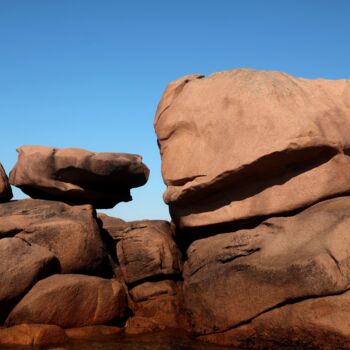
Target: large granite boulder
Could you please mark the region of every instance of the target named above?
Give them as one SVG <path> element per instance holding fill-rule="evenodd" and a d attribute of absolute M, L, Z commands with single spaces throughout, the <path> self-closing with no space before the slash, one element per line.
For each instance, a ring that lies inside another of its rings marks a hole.
<path fill-rule="evenodd" d="M 129 222 L 129 226 L 121 232 L 119 232 L 120 239 L 117 244 L 117 257 L 120 265 L 123 278 L 126 283 L 134 285 L 148 280 L 172 278 L 181 274 L 182 268 L 182 259 L 181 254 L 176 244 L 173 239 L 172 231 L 170 225 L 167 221 L 147 220 L 142 221 Z M 114 237 L 116 237 L 118 231 L 114 231 Z"/>
<path fill-rule="evenodd" d="M 291 336 L 294 342 L 303 340 L 310 321 L 309 333 L 312 339 L 319 335 L 330 335 L 345 334 L 349 338 L 348 324 L 346 320 L 350 311 L 349 296 L 330 299 L 325 299 L 349 291 L 350 281 L 350 237 L 349 233 L 350 213 L 350 197 L 340 197 L 321 202 L 292 217 L 276 217 L 268 219 L 255 228 L 220 234 L 193 242 L 187 251 L 188 259 L 184 267 L 184 297 L 193 331 L 196 335 L 224 344 L 249 343 L 249 334 L 253 334 L 257 343 L 262 339 L 268 339 L 269 335 L 274 334 L 271 339 L 277 339 L 290 325 L 293 329 Z M 343 308 L 342 313 L 336 315 L 337 310 Z M 281 343 L 287 337 L 280 336 Z M 241 329 L 250 331 L 245 334 Z M 334 311 L 329 312 L 334 304 Z"/>
<path fill-rule="evenodd" d="M 30 244 L 23 240 L 18 238 L 4 238 L 0 240 L 0 323 L 11 309 L 30 289 L 37 281 L 52 274 L 60 272 L 60 265 L 58 260 L 54 254 L 47 249 L 35 244 Z"/>
<path fill-rule="evenodd" d="M 124 319 L 126 312 L 126 295 L 122 284 L 116 280 L 111 280 L 90 276 L 68 274 L 66 275 L 55 275 L 39 281 L 25 296 L 16 306 L 9 315 L 6 321 L 6 325 L 14 325 L 24 323 L 54 324 L 65 328 L 87 326 L 107 323 L 112 321 L 119 322 Z"/>
<path fill-rule="evenodd" d="M 12 197 L 13 196 L 10 184 L 9 183 L 8 178 L 4 169 L 1 163 L 0 164 L 0 203 L 3 202 L 9 201 Z"/>
<path fill-rule="evenodd" d="M 200 227 L 233 222 L 260 216 L 268 216 L 305 207 L 331 196 L 336 196 L 350 190 L 350 80 L 339 80 L 333 81 L 321 79 L 312 80 L 300 79 L 278 72 L 239 69 L 231 71 L 215 73 L 207 77 L 196 75 L 184 77 L 169 84 L 159 104 L 155 119 L 155 126 L 162 159 L 162 175 L 167 188 L 164 197 L 175 223 L 182 229 Z"/>
<path fill-rule="evenodd" d="M 107 258 L 106 249 L 102 240 L 97 222 L 96 223 L 95 213 L 91 205 L 71 206 L 61 202 L 41 200 L 25 199 L 26 200 L 13 201 L 0 205 L 0 237 L 15 236 L 22 239 L 31 244 L 36 244 L 45 247 L 54 253 L 59 259 L 63 273 L 76 273 L 99 274 L 107 272 L 106 265 Z"/>
<path fill-rule="evenodd" d="M 60 149 L 41 146 L 23 146 L 17 149 L 19 155 L 18 160 L 10 175 L 10 183 L 18 187 L 24 192 L 33 198 L 58 200 L 73 204 L 91 204 L 97 208 L 110 208 L 122 201 L 131 201 L 130 189 L 144 185 L 148 181 L 149 169 L 143 164 L 141 156 L 123 153 L 97 153 L 75 148 Z"/>

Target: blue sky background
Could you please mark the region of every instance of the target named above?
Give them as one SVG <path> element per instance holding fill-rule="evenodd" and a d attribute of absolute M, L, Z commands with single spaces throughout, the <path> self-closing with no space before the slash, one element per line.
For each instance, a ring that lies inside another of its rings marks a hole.
<path fill-rule="evenodd" d="M 283 71 L 300 77 L 350 78 L 350 1 L 346 0 L 192 0 L 163 1 L 149 0 L 128 1 L 108 0 L 0 0 L 0 106 L 1 138 L 0 159 L 8 173 L 16 162 L 16 147 L 25 144 L 35 144 L 59 147 L 78 147 L 96 151 L 127 152 L 141 154 L 152 172 L 149 181 L 144 187 L 132 190 L 134 201 L 118 205 L 108 213 L 128 220 L 146 218 L 168 218 L 168 208 L 162 203 L 163 184 L 160 172 L 160 159 L 153 129 L 154 114 L 161 95 L 168 82 L 181 76 L 193 73 L 209 74 L 215 71 L 244 67 Z M 25 197 L 19 190 L 15 190 L 15 198 Z"/>

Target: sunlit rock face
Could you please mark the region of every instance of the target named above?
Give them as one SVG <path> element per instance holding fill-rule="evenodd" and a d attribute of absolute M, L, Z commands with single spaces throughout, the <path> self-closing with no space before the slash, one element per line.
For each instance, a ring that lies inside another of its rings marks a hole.
<path fill-rule="evenodd" d="M 319 203 L 294 216 L 270 218 L 253 229 L 239 230 L 235 232 L 220 234 L 193 242 L 187 251 L 188 257 L 184 270 L 184 289 L 185 303 L 190 315 L 194 332 L 199 335 L 205 335 L 228 331 L 250 322 L 262 314 L 268 313 L 284 305 L 310 299 L 342 294 L 350 288 L 350 238 L 348 229 L 350 221 L 350 197 L 340 197 Z M 328 317 L 326 314 L 318 317 Z"/>
<path fill-rule="evenodd" d="M 62 273 L 74 273 L 103 274 L 108 272 L 106 264 L 107 254 L 105 244 L 102 239 L 95 217 L 95 213 L 91 205 L 80 205 L 72 206 L 61 202 L 44 200 L 30 199 L 23 199 L 25 200 L 13 201 L 0 205 L 0 238 L 14 236 L 21 239 L 29 244 L 39 245 L 46 248 L 54 254 L 59 260 Z"/>
<path fill-rule="evenodd" d="M 69 148 L 61 149 L 42 146 L 23 146 L 17 149 L 19 155 L 18 160 L 10 175 L 10 183 L 18 187 L 32 198 L 58 200 L 73 204 L 91 204 L 96 208 L 110 208 L 122 201 L 126 202 L 131 200 L 130 189 L 144 185 L 148 181 L 149 169 L 142 162 L 141 156 L 123 153 L 97 153 L 75 148 Z"/>
<path fill-rule="evenodd" d="M 31 244 L 19 238 L 2 238 L 0 241 L 0 325 L 15 305 L 31 288 L 38 281 L 52 274 L 60 272 L 60 264 L 58 259 L 52 252 L 45 248 L 35 244 Z"/>
<path fill-rule="evenodd" d="M 296 78 L 280 72 L 239 69 L 230 71 L 215 73 L 207 77 L 196 75 L 184 77 L 169 84 L 159 104 L 154 123 L 162 159 L 162 175 L 167 188 L 163 198 L 169 205 L 172 217 L 180 229 L 200 228 L 262 216 L 269 216 L 305 207 L 328 197 L 342 194 L 350 190 L 350 160 L 349 156 L 350 134 L 350 80 L 333 81 L 321 79 L 312 80 Z"/>

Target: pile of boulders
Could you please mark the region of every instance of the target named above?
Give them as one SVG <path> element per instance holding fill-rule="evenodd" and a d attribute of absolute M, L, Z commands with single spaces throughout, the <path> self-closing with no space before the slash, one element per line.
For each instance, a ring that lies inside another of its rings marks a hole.
<path fill-rule="evenodd" d="M 186 255 L 183 274 L 183 289 L 185 305 L 193 333 L 200 339 L 225 345 L 233 345 L 240 349 L 319 348 L 339 349 L 350 348 L 350 237 L 349 233 L 350 211 L 350 80 L 298 79 L 283 73 L 240 69 L 216 73 L 206 77 L 196 75 L 188 76 L 172 82 L 167 88 L 158 107 L 155 124 L 162 160 L 162 175 L 167 188 L 164 196 Z"/>
<path fill-rule="evenodd" d="M 146 183 L 149 172 L 139 156 L 113 153 L 94 153 L 82 150 L 27 146 L 19 148 L 19 159 L 8 179 L 0 166 L 0 323 L 0 344 L 44 344 L 64 342 L 70 338 L 93 337 L 120 333 L 135 334 L 173 329 L 187 331 L 200 340 L 247 349 L 350 349 L 350 234 L 350 80 L 339 81 L 298 79 L 283 73 L 240 69 L 207 76 L 191 75 L 172 82 L 165 91 L 157 109 L 155 125 L 162 161 L 162 175 L 167 188 L 163 198 L 169 206 L 172 222 L 149 220 L 128 222 L 96 212 L 97 208 L 109 208 L 121 201 L 131 200 L 130 189 Z M 12 202 L 10 183 L 20 188 L 32 198 Z"/>
<path fill-rule="evenodd" d="M 138 155 L 114 153 L 94 153 L 79 149 L 56 149 L 40 146 L 25 146 L 18 149 L 19 158 L 8 179 L 2 167 L 0 167 L 0 321 L 4 326 L 0 330 L 0 344 L 25 344 L 42 345 L 65 342 L 70 337 L 95 336 L 101 334 L 115 334 L 123 330 L 132 334 L 180 327 L 182 315 L 179 302 L 181 294 L 179 283 L 182 270 L 181 254 L 173 240 L 173 229 L 167 221 L 150 221 L 128 222 L 102 214 L 97 215 L 96 208 L 108 208 L 121 201 L 131 201 L 130 189 L 145 184 L 150 172 Z M 12 194 L 9 183 L 20 188 L 33 199 L 10 201 Z"/>

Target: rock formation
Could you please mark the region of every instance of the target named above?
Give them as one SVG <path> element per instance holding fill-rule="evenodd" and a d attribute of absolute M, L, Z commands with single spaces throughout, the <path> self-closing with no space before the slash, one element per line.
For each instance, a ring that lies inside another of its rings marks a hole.
<path fill-rule="evenodd" d="M 9 183 L 8 178 L 3 167 L 1 163 L 0 164 L 0 203 L 3 202 L 9 201 L 12 197 L 12 191 Z"/>
<path fill-rule="evenodd" d="M 126 313 L 126 297 L 125 292 L 121 283 L 115 280 L 108 280 L 97 277 L 74 274 L 61 274 L 51 276 L 38 282 L 13 309 L 7 318 L 6 325 L 13 325 L 25 323 L 44 324 L 54 324 L 65 328 L 103 324 L 113 320 L 118 321 L 122 321 Z"/>
<path fill-rule="evenodd" d="M 323 199 L 350 191 L 350 160 L 349 156 L 350 134 L 350 80 L 331 81 L 322 79 L 312 80 L 294 78 L 284 73 L 240 69 L 231 71 L 215 73 L 207 77 L 197 75 L 184 77 L 169 84 L 158 107 L 155 119 L 155 126 L 162 159 L 162 175 L 167 188 L 163 198 L 169 205 L 173 220 L 182 229 L 217 225 L 262 216 L 270 216 L 306 207 Z"/>
<path fill-rule="evenodd" d="M 250 322 L 262 314 L 266 315 L 282 306 L 306 300 L 345 293 L 350 287 L 350 237 L 348 233 L 350 218 L 350 197 L 341 197 L 319 203 L 294 216 L 270 218 L 252 229 L 220 234 L 193 242 L 187 252 L 189 258 L 185 265 L 184 276 L 184 293 L 186 306 L 190 314 L 194 333 L 201 335 L 225 332 L 237 328 L 239 333 L 240 325 Z M 319 319 L 322 315 L 316 315 Z"/>
<path fill-rule="evenodd" d="M 37 281 L 51 274 L 60 272 L 60 265 L 56 256 L 49 250 L 35 244 L 30 244 L 19 238 L 1 238 L 0 243 L 0 321 L 4 319 L 13 306 L 24 296 Z"/>
<path fill-rule="evenodd" d="M 169 84 L 158 107 L 154 123 L 162 159 L 162 176 L 167 187 L 164 197 L 176 227 L 176 240 L 181 243 L 185 259 L 183 271 L 183 300 L 191 331 L 198 339 L 244 349 L 350 349 L 350 335 L 348 330 L 350 271 L 350 242 L 348 238 L 348 225 L 350 217 L 350 156 L 350 80 L 331 81 L 322 79 L 311 80 L 294 78 L 283 73 L 240 69 L 232 71 L 216 73 L 207 77 L 196 75 L 184 77 Z"/>
<path fill-rule="evenodd" d="M 167 188 L 164 197 L 174 221 L 146 220 L 128 222 L 96 212 L 96 208 L 114 206 L 118 201 L 130 199 L 130 188 L 145 184 L 149 172 L 139 156 L 110 153 L 96 153 L 75 149 L 54 149 L 46 147 L 23 147 L 19 149 L 19 158 L 9 180 L 34 198 L 0 204 L 0 344 L 19 344 L 44 345 L 124 333 L 130 335 L 168 330 L 182 330 L 199 340 L 245 349 L 350 349 L 350 237 L 348 233 L 350 216 L 350 80 L 337 81 L 297 79 L 282 73 L 240 69 L 204 77 L 197 75 L 187 76 L 169 84 L 158 106 L 155 123 L 162 160 L 162 175 Z M 10 200 L 9 192 L 1 197 L 9 186 L 0 167 L 0 201 Z"/>
<path fill-rule="evenodd" d="M 5 237 L 14 236 L 22 239 L 30 244 L 35 244 L 47 248 L 59 259 L 62 273 L 77 273 L 98 274 L 103 272 L 108 273 L 106 266 L 107 255 L 105 245 L 100 234 L 98 225 L 95 219 L 95 214 L 91 205 L 72 206 L 59 202 L 42 200 L 26 199 L 2 204 L 0 207 L 0 238 Z"/>
<path fill-rule="evenodd" d="M 140 156 L 122 153 L 95 153 L 80 149 L 72 148 L 61 149 L 39 146 L 22 146 L 17 150 L 19 154 L 18 160 L 10 175 L 10 183 L 18 187 L 24 192 L 33 198 L 58 200 L 73 204 L 92 204 L 96 208 L 110 208 L 122 201 L 126 202 L 131 200 L 130 189 L 144 185 L 148 181 L 149 169 L 143 164 Z"/>
<path fill-rule="evenodd" d="M 167 329 L 188 329 L 187 322 L 183 307 L 183 301 L 181 275 L 182 271 L 182 256 L 174 241 L 173 230 L 170 224 L 166 221 L 150 220 L 128 222 L 102 214 L 98 215 L 102 223 L 103 227 L 116 242 L 116 259 L 118 263 L 118 270 L 129 292 L 129 306 L 133 315 L 126 321 L 125 330 L 126 334 L 135 334 L 159 331 Z"/>

